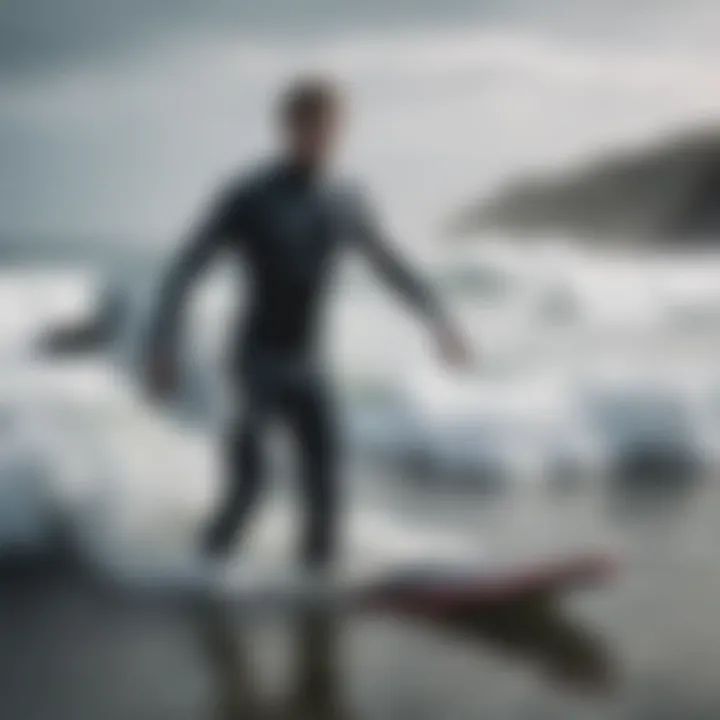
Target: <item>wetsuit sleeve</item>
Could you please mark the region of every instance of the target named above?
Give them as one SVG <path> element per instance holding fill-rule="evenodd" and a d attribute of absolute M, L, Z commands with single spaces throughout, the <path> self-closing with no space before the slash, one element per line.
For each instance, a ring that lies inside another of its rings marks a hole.
<path fill-rule="evenodd" d="M 211 206 L 199 223 L 197 223 L 179 254 L 172 263 L 162 283 L 155 313 L 150 324 L 149 342 L 153 353 L 170 354 L 175 352 L 180 321 L 189 289 L 197 277 L 221 249 L 228 237 L 238 232 L 238 220 L 241 215 L 241 202 L 236 193 L 225 192 Z"/>
<path fill-rule="evenodd" d="M 444 310 L 434 290 L 426 279 L 421 276 L 399 252 L 385 233 L 376 215 L 365 198 L 357 196 L 353 203 L 351 235 L 361 252 L 370 263 L 373 269 L 383 282 L 402 297 L 407 303 L 424 317 L 432 321 L 439 321 L 445 318 Z"/>

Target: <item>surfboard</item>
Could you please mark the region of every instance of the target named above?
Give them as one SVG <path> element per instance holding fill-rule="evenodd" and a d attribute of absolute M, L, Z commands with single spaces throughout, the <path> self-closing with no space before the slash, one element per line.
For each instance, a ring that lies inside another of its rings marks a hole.
<path fill-rule="evenodd" d="M 524 601 L 564 594 L 577 589 L 597 586 L 610 580 L 617 573 L 618 561 L 607 553 L 584 553 L 565 557 L 480 567 L 465 565 L 457 567 L 435 566 L 401 569 L 390 573 L 367 588 L 361 603 L 368 609 L 423 615 L 440 615 L 482 610 Z"/>

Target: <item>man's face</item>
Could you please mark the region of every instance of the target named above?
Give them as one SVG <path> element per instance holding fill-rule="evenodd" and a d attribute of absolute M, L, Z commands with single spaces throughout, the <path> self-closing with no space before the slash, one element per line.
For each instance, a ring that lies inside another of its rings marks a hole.
<path fill-rule="evenodd" d="M 305 164 L 316 167 L 324 166 L 330 162 L 336 147 L 341 123 L 339 108 L 328 106 L 311 115 L 298 119 L 288 127 L 288 139 L 291 153 L 293 158 Z"/>

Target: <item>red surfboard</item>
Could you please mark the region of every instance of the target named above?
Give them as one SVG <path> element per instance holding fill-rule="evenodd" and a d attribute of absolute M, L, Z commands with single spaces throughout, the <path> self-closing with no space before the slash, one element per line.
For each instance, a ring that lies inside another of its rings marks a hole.
<path fill-rule="evenodd" d="M 617 561 L 606 554 L 590 553 L 580 555 L 481 569 L 466 566 L 452 568 L 436 566 L 396 571 L 373 583 L 364 595 L 363 604 L 370 609 L 375 609 L 415 614 L 434 615 L 485 609 L 490 607 L 559 594 L 580 588 L 597 585 L 607 581 L 617 572 Z"/>

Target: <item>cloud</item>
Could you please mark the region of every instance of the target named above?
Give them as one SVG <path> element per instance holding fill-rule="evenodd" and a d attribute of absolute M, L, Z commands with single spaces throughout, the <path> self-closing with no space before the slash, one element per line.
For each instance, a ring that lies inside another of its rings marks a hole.
<path fill-rule="evenodd" d="M 101 65 L 109 58 L 142 54 L 168 38 L 189 38 L 206 35 L 249 40 L 283 39 L 305 36 L 323 37 L 382 28 L 406 30 L 419 27 L 497 26 L 516 30 L 548 32 L 569 37 L 622 41 L 693 45 L 705 39 L 710 46 L 720 30 L 720 17 L 715 0 L 639 0 L 629 3 L 623 0 L 484 0 L 325 0 L 144 0 L 4 0 L 0 5 L 0 76 L 34 73 L 86 64 Z"/>
<path fill-rule="evenodd" d="M 374 0 L 348 5 L 337 0 L 271 0 L 240 2 L 236 0 L 5 0 L 0 5 L 0 141 L 4 153 L 0 176 L 0 216 L 5 227 L 38 227 L 47 232 L 77 228 L 115 232 L 168 233 L 182 225 L 217 178 L 268 142 L 267 110 L 270 96 L 287 76 L 304 69 L 331 69 L 349 82 L 363 112 L 354 157 L 383 183 L 393 202 L 419 206 L 429 214 L 442 200 L 428 179 L 459 196 L 447 199 L 450 207 L 467 188 L 463 183 L 522 155 L 525 162 L 587 144 L 622 127 L 642 135 L 650 128 L 720 112 L 718 54 L 697 48 L 619 47 L 614 43 L 591 43 L 560 33 L 563 24 L 586 25 L 600 12 L 607 28 L 617 23 L 616 3 L 573 2 L 573 13 L 565 0 L 552 3 L 506 1 L 483 4 L 480 19 L 453 27 L 447 18 L 478 15 L 478 3 L 470 0 Z M 416 18 L 441 13 L 449 27 L 392 28 L 381 19 L 412 16 Z M 659 27 L 677 3 L 663 3 L 664 13 L 644 13 Z M 636 11 L 622 15 L 624 30 L 632 26 Z"/>

